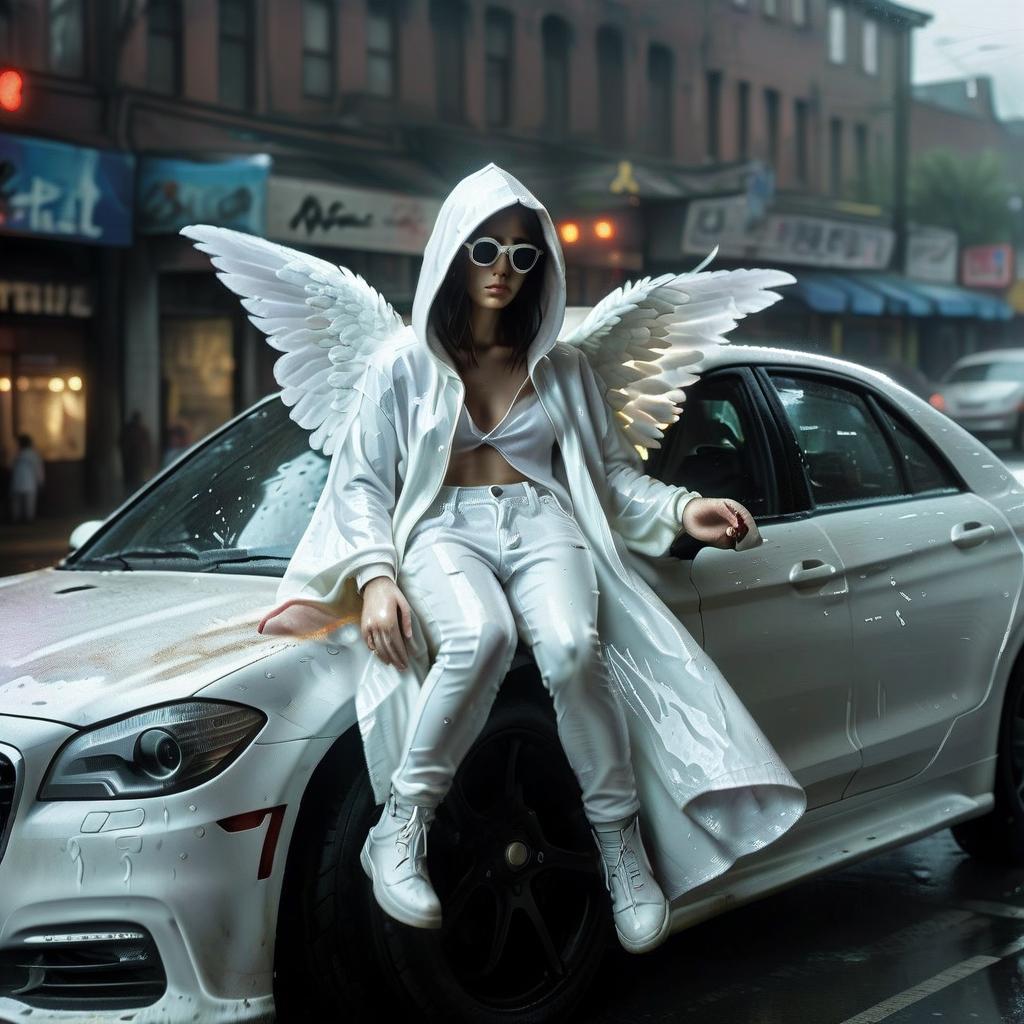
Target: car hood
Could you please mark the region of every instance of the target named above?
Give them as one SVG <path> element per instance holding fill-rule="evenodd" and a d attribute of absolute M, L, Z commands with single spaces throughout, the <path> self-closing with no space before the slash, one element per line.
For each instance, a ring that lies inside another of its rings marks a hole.
<path fill-rule="evenodd" d="M 263 637 L 255 630 L 262 612 L 272 606 L 277 582 L 274 578 L 199 573 L 66 571 L 51 568 L 0 579 L 0 713 L 85 726 L 153 705 L 190 696 L 202 687 L 275 651 L 284 637 Z"/>

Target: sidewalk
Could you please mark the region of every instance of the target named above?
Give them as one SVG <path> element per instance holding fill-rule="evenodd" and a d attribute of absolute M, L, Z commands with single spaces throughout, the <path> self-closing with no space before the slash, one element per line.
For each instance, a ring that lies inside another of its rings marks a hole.
<path fill-rule="evenodd" d="M 38 517 L 33 523 L 12 523 L 8 521 L 0 523 L 0 577 L 38 569 L 54 564 L 69 551 L 69 538 L 71 533 L 80 523 L 93 519 L 105 519 L 111 510 L 85 508 L 73 513 L 57 516 Z"/>

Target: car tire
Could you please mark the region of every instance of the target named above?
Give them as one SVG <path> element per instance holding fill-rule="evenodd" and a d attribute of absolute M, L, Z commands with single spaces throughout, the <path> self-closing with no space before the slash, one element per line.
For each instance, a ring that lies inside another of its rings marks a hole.
<path fill-rule="evenodd" d="M 960 848 L 980 861 L 1008 866 L 1024 865 L 1024 717 L 1024 670 L 1017 666 L 1012 674 L 1008 685 L 1000 723 L 994 792 L 995 805 L 986 815 L 959 823 L 951 827 L 951 831 Z"/>
<path fill-rule="evenodd" d="M 312 1005 L 318 1015 L 370 1020 L 403 1008 L 428 1021 L 472 1020 L 476 1024 L 540 1024 L 565 1020 L 586 995 L 614 938 L 609 900 L 601 878 L 598 856 L 581 805 L 579 787 L 561 748 L 550 700 L 538 681 L 532 693 L 528 676 L 506 681 L 484 728 L 466 757 L 428 835 L 428 870 L 444 910 L 441 930 L 417 929 L 398 922 L 379 909 L 358 858 L 368 830 L 380 818 L 364 765 L 323 789 L 322 801 L 300 841 L 307 850 L 297 861 L 295 884 L 290 891 L 295 919 L 291 941 L 298 941 L 309 970 L 291 980 L 307 988 L 300 1000 L 308 1020 Z"/>

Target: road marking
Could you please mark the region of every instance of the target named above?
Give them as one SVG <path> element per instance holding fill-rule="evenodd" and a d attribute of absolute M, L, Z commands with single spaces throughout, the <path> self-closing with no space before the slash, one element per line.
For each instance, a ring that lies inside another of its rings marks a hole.
<path fill-rule="evenodd" d="M 957 964 L 913 987 L 878 1003 L 873 1006 L 840 1023 L 842 1024 L 876 1024 L 905 1008 L 967 977 L 1000 961 L 1001 956 L 976 956 Z M 1019 942 L 1024 944 L 1024 938 Z"/>

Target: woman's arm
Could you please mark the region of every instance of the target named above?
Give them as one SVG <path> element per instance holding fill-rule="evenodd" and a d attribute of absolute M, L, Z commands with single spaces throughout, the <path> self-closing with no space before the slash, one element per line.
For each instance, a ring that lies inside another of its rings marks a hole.
<path fill-rule="evenodd" d="M 667 484 L 645 473 L 640 455 L 618 426 L 604 396 L 604 387 L 584 354 L 578 351 L 582 376 L 590 407 L 597 411 L 595 429 L 602 442 L 602 457 L 607 481 L 610 506 L 609 522 L 630 549 L 644 554 L 659 556 L 667 554 L 675 538 L 682 532 L 683 509 L 692 500 L 703 496 L 698 492 Z"/>

